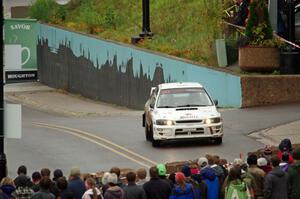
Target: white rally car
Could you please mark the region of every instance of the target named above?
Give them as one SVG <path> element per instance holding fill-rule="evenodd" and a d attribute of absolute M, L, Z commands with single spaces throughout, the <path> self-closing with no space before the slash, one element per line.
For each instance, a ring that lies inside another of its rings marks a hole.
<path fill-rule="evenodd" d="M 161 141 L 166 140 L 177 140 L 188 139 L 193 140 L 197 139 L 208 138 L 214 141 L 214 143 L 221 144 L 223 135 L 223 127 L 221 115 L 216 108 L 218 101 L 212 101 L 210 97 L 202 85 L 198 83 L 192 83 L 186 82 L 184 83 L 165 83 L 151 88 L 150 97 L 146 103 L 143 116 L 143 125 L 145 128 L 145 132 L 146 140 L 151 141 L 154 147 L 159 146 Z"/>

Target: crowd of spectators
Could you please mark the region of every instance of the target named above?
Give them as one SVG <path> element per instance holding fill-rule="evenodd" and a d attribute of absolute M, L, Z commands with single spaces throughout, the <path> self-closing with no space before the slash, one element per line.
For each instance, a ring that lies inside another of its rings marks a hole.
<path fill-rule="evenodd" d="M 293 149 L 289 139 L 284 139 L 279 146 L 278 154 L 267 150 L 261 155 L 253 154 L 249 154 L 245 161 L 239 158 L 228 164 L 225 160 L 221 161 L 219 157 L 214 155 L 208 155 L 201 157 L 197 160 L 197 167 L 187 164 L 180 167 L 177 172 L 168 173 L 165 164 L 159 164 L 150 168 L 148 172 L 143 168 L 136 171 L 132 170 L 122 173 L 118 167 L 111 168 L 109 172 L 105 172 L 100 176 L 93 174 L 81 174 L 80 169 L 75 167 L 71 169 L 67 178 L 60 169 L 55 169 L 51 180 L 51 172 L 47 167 L 32 173 L 31 178 L 27 175 L 27 168 L 23 165 L 18 168 L 17 172 L 18 176 L 14 179 L 6 177 L 1 180 L 0 187 L 0 199 L 57 199 L 160 199 L 256 199 L 300 199 L 300 149 Z"/>

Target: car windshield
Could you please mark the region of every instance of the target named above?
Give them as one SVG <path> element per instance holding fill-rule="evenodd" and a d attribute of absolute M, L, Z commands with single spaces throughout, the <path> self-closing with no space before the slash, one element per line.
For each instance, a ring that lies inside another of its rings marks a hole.
<path fill-rule="evenodd" d="M 181 88 L 179 89 L 164 89 L 160 91 L 159 97 L 157 103 L 157 107 L 160 108 L 165 108 L 184 107 L 190 107 L 205 106 L 209 106 L 214 105 L 204 89 L 202 88 Z"/>

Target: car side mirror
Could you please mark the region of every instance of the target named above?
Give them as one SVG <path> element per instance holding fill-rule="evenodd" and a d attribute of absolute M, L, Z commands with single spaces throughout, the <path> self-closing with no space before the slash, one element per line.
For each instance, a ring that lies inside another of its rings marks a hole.
<path fill-rule="evenodd" d="M 156 87 L 151 87 L 150 94 L 151 97 L 154 91 L 155 91 Z"/>
<path fill-rule="evenodd" d="M 218 104 L 218 100 L 213 100 L 216 107 Z"/>
<path fill-rule="evenodd" d="M 154 108 L 154 104 L 150 104 L 149 106 L 152 110 Z"/>

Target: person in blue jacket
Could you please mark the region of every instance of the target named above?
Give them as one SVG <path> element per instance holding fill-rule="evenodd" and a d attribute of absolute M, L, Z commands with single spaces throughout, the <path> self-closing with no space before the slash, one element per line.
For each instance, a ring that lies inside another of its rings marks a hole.
<path fill-rule="evenodd" d="M 199 157 L 198 164 L 200 167 L 200 174 L 202 178 L 207 186 L 207 199 L 218 199 L 219 197 L 219 180 L 216 174 L 215 170 L 208 165 L 208 161 L 207 159 L 203 157 L 204 158 L 200 158 Z"/>
<path fill-rule="evenodd" d="M 171 195 L 170 195 L 169 199 L 196 199 L 196 195 L 193 189 L 193 188 L 192 184 L 188 183 L 185 182 L 185 176 L 182 172 L 178 172 L 177 174 L 176 172 L 175 178 L 176 184 L 172 191 Z"/>

